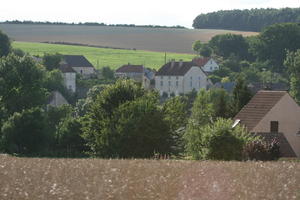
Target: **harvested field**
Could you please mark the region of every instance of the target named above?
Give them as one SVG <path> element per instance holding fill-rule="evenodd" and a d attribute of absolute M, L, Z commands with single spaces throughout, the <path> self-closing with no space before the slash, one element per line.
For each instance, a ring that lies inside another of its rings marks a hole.
<path fill-rule="evenodd" d="M 142 199 L 205 199 L 209 200 L 220 199 L 224 200 L 239 199 L 281 199 L 300 199 L 300 162 L 226 162 L 204 161 L 200 162 L 194 161 L 159 160 L 114 160 L 92 159 L 50 159 L 28 158 L 17 158 L 5 155 L 0 155 L 0 199 L 26 199 L 30 200 L 41 199 Z"/>
<path fill-rule="evenodd" d="M 205 29 L 173 29 L 155 28 L 121 27 L 89 26 L 67 25 L 40 25 L 18 24 L 0 24 L 0 30 L 4 31 L 11 38 L 16 41 L 35 42 L 61 42 L 76 43 L 112 47 L 143 50 L 164 52 L 189 53 L 193 53 L 192 48 L 193 41 L 200 40 L 207 43 L 213 35 L 228 33 L 242 34 L 246 36 L 258 34 L 253 32 Z"/>

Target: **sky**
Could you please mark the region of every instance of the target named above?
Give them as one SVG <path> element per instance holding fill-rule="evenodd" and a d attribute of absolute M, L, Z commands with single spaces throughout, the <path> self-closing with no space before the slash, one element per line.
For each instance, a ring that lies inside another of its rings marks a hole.
<path fill-rule="evenodd" d="M 300 0 L 205 0 L 131 0 L 10 0 L 1 2 L 0 13 L 0 21 L 13 20 L 51 21 L 52 22 L 101 22 L 109 24 L 126 24 L 149 25 L 168 25 L 166 26 L 181 25 L 190 28 L 195 17 L 200 14 L 221 10 L 241 9 L 260 8 L 269 8 L 300 7 Z"/>

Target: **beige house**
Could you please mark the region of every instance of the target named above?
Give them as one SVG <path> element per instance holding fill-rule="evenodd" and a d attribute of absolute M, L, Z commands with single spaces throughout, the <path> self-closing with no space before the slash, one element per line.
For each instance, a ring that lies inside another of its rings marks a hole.
<path fill-rule="evenodd" d="M 181 94 L 185 94 L 193 90 L 208 89 L 212 84 L 204 71 L 200 67 L 196 65 L 192 62 L 185 62 L 181 61 L 177 62 L 173 61 L 166 64 L 159 69 L 155 76 L 155 86 L 156 90 L 158 90 L 161 95 L 166 94 L 169 96 L 172 94 L 177 95 Z"/>
<path fill-rule="evenodd" d="M 84 56 L 80 55 L 65 55 L 64 54 L 63 59 L 60 64 L 62 65 L 66 65 L 72 68 L 76 73 L 80 74 L 84 77 L 88 77 L 87 78 L 95 74 L 96 72 L 95 68 L 94 67 Z"/>
<path fill-rule="evenodd" d="M 298 105 L 290 95 L 285 91 L 274 91 L 260 90 L 250 101 L 235 117 L 235 124 L 242 124 L 251 132 L 262 136 L 268 138 L 272 135 L 278 137 L 280 143 L 281 153 L 283 157 L 291 157 L 295 156 L 300 157 L 300 109 Z"/>
<path fill-rule="evenodd" d="M 141 83 L 144 88 L 149 89 L 151 88 L 151 81 L 155 79 L 154 78 L 155 72 L 150 69 L 145 67 L 142 65 L 132 65 L 129 63 L 126 65 L 124 65 L 118 68 L 115 72 L 115 77 L 120 78 L 129 78 Z"/>

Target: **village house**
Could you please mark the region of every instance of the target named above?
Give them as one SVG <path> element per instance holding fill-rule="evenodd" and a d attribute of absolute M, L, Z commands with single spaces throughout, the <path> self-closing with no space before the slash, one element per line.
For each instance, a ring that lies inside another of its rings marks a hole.
<path fill-rule="evenodd" d="M 71 67 L 65 64 L 62 64 L 59 68 L 63 75 L 64 83 L 65 87 L 74 93 L 76 92 L 76 71 Z"/>
<path fill-rule="evenodd" d="M 162 66 L 158 71 L 155 76 L 155 87 L 160 93 L 160 95 L 166 94 L 169 96 L 172 94 L 177 95 L 181 94 L 185 94 L 193 90 L 208 89 L 212 84 L 203 70 L 192 62 L 185 62 L 181 61 L 177 62 L 173 61 Z"/>
<path fill-rule="evenodd" d="M 118 78 L 129 78 L 141 83 L 144 88 L 149 89 L 151 86 L 151 81 L 155 79 L 154 78 L 155 72 L 147 68 L 142 65 L 132 65 L 129 63 L 126 65 L 124 65 L 119 68 L 115 71 L 115 76 Z"/>
<path fill-rule="evenodd" d="M 210 73 L 216 70 L 219 70 L 220 67 L 219 66 L 213 58 L 206 57 L 204 58 L 194 58 L 192 62 L 196 65 L 202 68 L 203 71 L 207 73 Z"/>
<path fill-rule="evenodd" d="M 244 106 L 240 112 L 234 117 L 235 121 L 234 125 L 241 124 L 245 126 L 249 132 L 261 136 L 267 140 L 270 140 L 274 138 L 278 138 L 280 145 L 281 157 L 300 157 L 300 109 L 298 105 L 290 95 L 285 91 L 275 91 L 261 90 L 252 98 L 248 104 Z"/>
<path fill-rule="evenodd" d="M 60 64 L 62 65 L 66 65 L 72 68 L 77 73 L 82 75 L 83 77 L 88 78 L 95 74 L 96 71 L 94 67 L 84 56 L 80 55 L 64 55 L 62 60 Z"/>

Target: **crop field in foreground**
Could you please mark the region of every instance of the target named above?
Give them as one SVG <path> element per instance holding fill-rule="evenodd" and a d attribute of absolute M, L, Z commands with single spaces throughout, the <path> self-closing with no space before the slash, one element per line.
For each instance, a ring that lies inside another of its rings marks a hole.
<path fill-rule="evenodd" d="M 209 200 L 220 199 L 224 200 L 241 199 L 266 199 L 279 200 L 286 199 L 288 200 L 300 198 L 300 162 L 286 162 L 282 161 L 274 162 L 235 162 L 201 161 L 153 160 L 115 160 L 93 159 L 62 159 L 18 158 L 0 154 L 0 199 L 26 199 L 30 200 L 41 199 L 65 199 L 69 200 L 94 199 L 180 199 L 205 199 Z"/>
<path fill-rule="evenodd" d="M 75 55 L 84 55 L 96 68 L 100 68 L 104 66 L 108 66 L 115 69 L 125 64 L 131 63 L 132 64 L 142 64 L 148 67 L 158 69 L 165 63 L 165 52 L 157 52 L 138 50 L 127 50 L 119 49 L 99 48 L 93 47 L 75 46 L 69 45 L 51 44 L 41 43 L 19 42 L 13 42 L 13 47 L 21 49 L 26 52 L 32 55 L 37 55 L 42 56 L 46 53 L 57 53 Z M 191 61 L 196 55 L 192 54 L 188 54 L 170 53 L 167 52 L 166 57 L 167 61 L 173 59 L 178 60 Z"/>
<path fill-rule="evenodd" d="M 165 29 L 161 28 L 121 27 L 89 26 L 67 25 L 41 25 L 19 24 L 0 24 L 0 30 L 7 34 L 12 40 L 28 42 L 62 42 L 86 44 L 92 45 L 132 49 L 166 52 L 187 53 L 193 53 L 192 47 L 193 41 L 200 40 L 203 42 L 207 42 L 214 36 L 218 34 L 230 33 L 241 34 L 245 36 L 256 35 L 256 32 L 249 32 L 225 30 L 205 29 Z"/>

